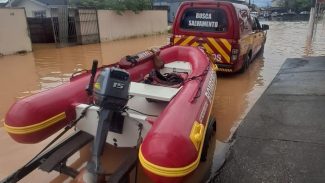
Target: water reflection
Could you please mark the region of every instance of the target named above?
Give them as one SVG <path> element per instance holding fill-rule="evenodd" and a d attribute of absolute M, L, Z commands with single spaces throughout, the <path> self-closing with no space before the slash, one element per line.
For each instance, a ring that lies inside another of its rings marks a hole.
<path fill-rule="evenodd" d="M 34 63 L 35 59 L 33 53 L 29 53 L 24 55 L 16 55 L 10 56 L 0 57 L 0 74 L 1 72 L 0 82 L 2 85 L 0 92 L 0 119 L 4 118 L 5 111 L 7 111 L 9 107 L 16 99 L 27 95 L 25 91 L 32 91 L 39 90 L 39 82 L 38 84 L 39 78 L 36 72 L 37 72 Z"/>
<path fill-rule="evenodd" d="M 259 55 L 251 64 L 247 71 L 241 74 L 219 74 L 215 101 L 216 105 L 215 115 L 217 120 L 217 139 L 227 142 L 230 137 L 230 134 L 233 133 L 237 125 L 244 116 L 247 111 L 254 104 L 253 100 L 248 98 L 248 96 L 251 92 L 251 97 L 259 96 L 259 94 L 255 95 L 253 91 L 257 88 L 264 88 L 264 82 L 263 78 L 261 74 L 261 69 L 264 65 L 264 60 L 262 55 Z"/>
<path fill-rule="evenodd" d="M 218 87 L 216 95 L 216 102 L 219 104 L 215 111 L 218 121 L 217 139 L 227 142 L 237 127 L 240 122 L 261 95 L 277 73 L 286 58 L 313 56 L 325 56 L 325 26 L 317 25 L 317 29 L 313 39 L 307 40 L 307 31 L 308 22 L 271 22 L 262 22 L 270 25 L 270 31 L 268 31 L 267 40 L 265 47 L 264 54 L 257 57 L 251 65 L 248 71 L 242 74 L 230 75 L 221 75 L 218 79 Z"/>

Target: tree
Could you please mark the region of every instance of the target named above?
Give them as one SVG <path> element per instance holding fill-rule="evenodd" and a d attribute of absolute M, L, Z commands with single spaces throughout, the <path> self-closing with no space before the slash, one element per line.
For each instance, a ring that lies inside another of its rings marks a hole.
<path fill-rule="evenodd" d="M 101 9 L 116 10 L 118 14 L 123 14 L 121 13 L 127 10 L 130 10 L 136 13 L 143 10 L 149 9 L 153 8 L 151 7 L 152 3 L 151 0 L 70 0 L 70 4 L 80 7 L 89 7 L 99 9 Z"/>
<path fill-rule="evenodd" d="M 311 6 L 312 6 L 312 2 L 309 0 L 295 0 L 297 1 L 296 4 L 296 11 L 299 11 L 310 10 Z"/>
<path fill-rule="evenodd" d="M 312 1 L 310 0 L 279 0 L 278 3 L 278 4 L 280 7 L 284 7 L 284 8 L 293 10 L 298 12 L 300 11 L 309 10 L 312 5 Z"/>

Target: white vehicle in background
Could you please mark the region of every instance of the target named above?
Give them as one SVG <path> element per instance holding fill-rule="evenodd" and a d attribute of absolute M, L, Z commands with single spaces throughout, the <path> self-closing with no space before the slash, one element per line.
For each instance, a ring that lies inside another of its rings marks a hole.
<path fill-rule="evenodd" d="M 250 12 L 250 15 L 254 17 L 258 17 L 259 15 L 259 13 L 257 12 Z"/>
<path fill-rule="evenodd" d="M 311 13 L 308 11 L 303 11 L 298 14 L 303 15 L 307 15 Z"/>

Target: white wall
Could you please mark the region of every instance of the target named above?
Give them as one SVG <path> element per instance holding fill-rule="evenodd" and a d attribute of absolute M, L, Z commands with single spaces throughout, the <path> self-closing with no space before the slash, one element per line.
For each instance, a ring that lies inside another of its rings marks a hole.
<path fill-rule="evenodd" d="M 30 38 L 24 9 L 0 9 L 0 54 L 4 55 L 13 54 L 20 51 L 32 51 L 32 47 Z"/>
<path fill-rule="evenodd" d="M 109 10 L 98 10 L 98 19 L 100 38 L 101 42 L 109 41 L 119 39 L 131 37 L 136 36 L 148 35 L 157 33 L 166 32 L 168 24 L 167 23 L 167 11 L 161 10 L 150 10 L 142 11 L 136 14 L 131 11 L 124 12 L 123 15 L 118 15 L 115 11 Z"/>

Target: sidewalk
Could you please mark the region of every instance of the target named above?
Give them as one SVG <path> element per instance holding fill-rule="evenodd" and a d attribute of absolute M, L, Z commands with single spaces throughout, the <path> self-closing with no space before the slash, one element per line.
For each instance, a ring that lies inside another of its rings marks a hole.
<path fill-rule="evenodd" d="M 224 183 L 229 182 L 234 183 L 241 182 L 245 183 L 264 182 L 295 182 L 293 183 L 306 182 L 310 183 L 317 182 L 325 182 L 325 57 L 309 57 L 307 58 L 287 59 L 277 75 L 268 88 L 245 118 L 233 138 L 234 143 L 230 149 L 226 162 L 218 173 L 213 182 L 220 182 Z"/>

